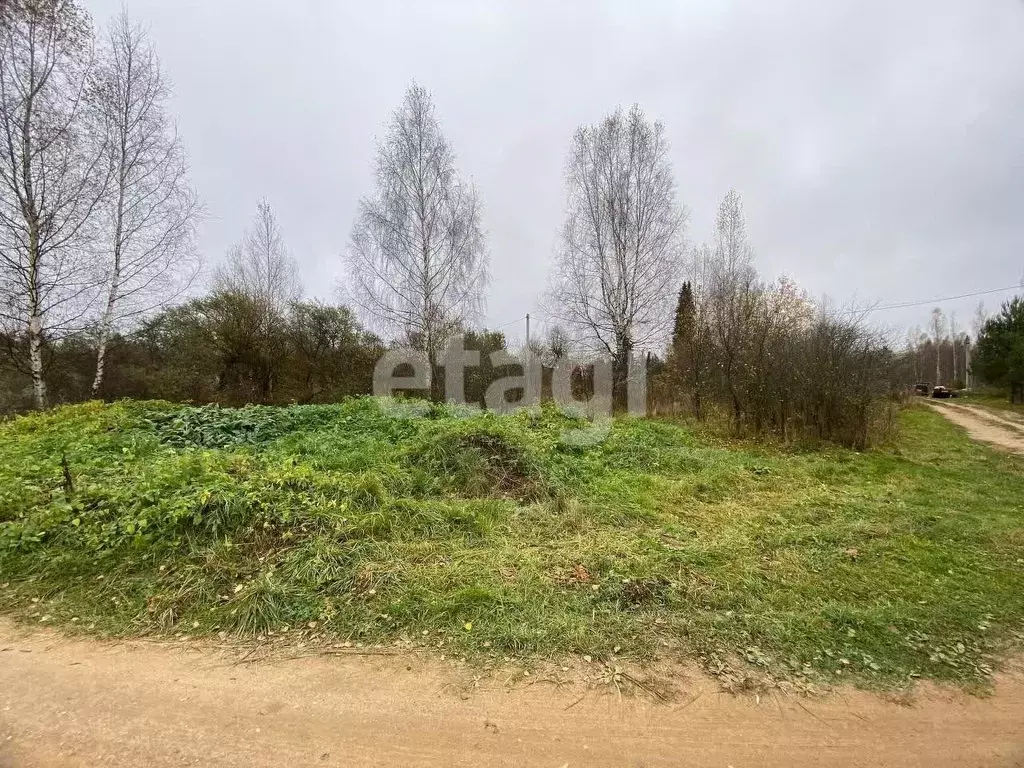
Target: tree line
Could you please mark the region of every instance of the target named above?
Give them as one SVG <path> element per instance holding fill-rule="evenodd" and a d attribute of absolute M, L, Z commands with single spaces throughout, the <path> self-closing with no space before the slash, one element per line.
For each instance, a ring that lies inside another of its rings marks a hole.
<path fill-rule="evenodd" d="M 489 258 L 480 192 L 462 176 L 427 89 L 410 86 L 377 145 L 373 189 L 357 204 L 336 304 L 305 301 L 298 271 L 269 203 L 260 202 L 253 223 L 206 281 L 201 281 L 196 232 L 204 210 L 189 180 L 186 153 L 168 111 L 169 85 L 145 29 L 122 13 L 100 34 L 74 0 L 11 0 L 3 5 L 0 64 L 0 335 L 7 355 L 0 376 L 0 407 L 7 411 L 93 397 L 149 397 L 235 404 L 327 401 L 369 391 L 373 366 L 390 344 L 420 349 L 431 365 L 430 395 L 444 398 L 442 352 L 456 334 L 467 334 L 466 348 L 490 352 L 507 348 L 503 334 L 479 328 L 489 281 Z M 789 279 L 767 283 L 757 273 L 739 194 L 731 192 L 721 201 L 712 242 L 695 246 L 687 241 L 687 210 L 679 200 L 665 126 L 634 106 L 579 128 L 571 138 L 565 172 L 565 223 L 558 235 L 544 310 L 550 332 L 530 345 L 547 359 L 604 355 L 612 360 L 614 400 L 623 405 L 633 358 L 647 358 L 652 408 L 700 417 L 724 416 L 738 433 L 774 433 L 784 438 L 807 435 L 858 445 L 870 443 L 886 413 L 886 397 L 907 378 L 902 361 L 858 315 L 813 301 Z M 481 402 L 489 380 L 508 372 L 485 364 L 466 385 L 469 397 Z"/>
<path fill-rule="evenodd" d="M 903 363 L 907 376 L 916 382 L 945 386 L 955 390 L 983 387 L 1004 391 L 1016 402 L 1024 402 L 1024 298 L 1017 296 L 1004 303 L 997 314 L 989 318 L 982 302 L 977 306 L 971 325 L 971 334 L 960 324 L 955 313 L 946 314 L 939 306 L 932 309 L 927 326 L 914 325 L 909 331 Z"/>
<path fill-rule="evenodd" d="M 946 386 L 956 389 L 964 389 L 968 384 L 971 366 L 972 340 L 971 336 L 959 321 L 955 312 L 948 315 L 939 306 L 931 310 L 927 326 L 914 325 L 909 331 L 906 353 L 909 366 L 913 368 L 914 381 Z M 983 305 L 979 305 L 973 321 L 973 330 L 975 337 L 979 335 L 986 321 Z"/>

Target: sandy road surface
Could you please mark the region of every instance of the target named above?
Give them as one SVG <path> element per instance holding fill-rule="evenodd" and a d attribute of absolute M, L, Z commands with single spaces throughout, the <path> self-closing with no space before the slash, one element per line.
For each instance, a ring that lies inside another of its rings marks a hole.
<path fill-rule="evenodd" d="M 678 681 L 679 697 L 671 703 L 597 692 L 578 682 L 561 688 L 542 683 L 505 688 L 499 679 L 466 689 L 469 674 L 420 657 L 321 657 L 244 666 L 217 652 L 146 643 L 115 644 L 62 637 L 52 632 L 28 631 L 0 618 L 0 766 L 348 766 L 541 766 L 547 768 L 691 766 L 958 766 L 1024 766 L 1024 677 L 1002 678 L 993 697 L 981 698 L 925 686 L 908 705 L 849 690 L 820 699 L 794 699 L 780 693 L 740 698 L 719 692 L 714 682 L 698 676 Z"/>
<path fill-rule="evenodd" d="M 970 405 L 955 404 L 947 401 L 940 402 L 928 401 L 931 405 L 941 412 L 948 419 L 965 428 L 971 438 L 1009 452 L 1024 454 L 1024 423 L 1017 414 L 1000 412 Z"/>

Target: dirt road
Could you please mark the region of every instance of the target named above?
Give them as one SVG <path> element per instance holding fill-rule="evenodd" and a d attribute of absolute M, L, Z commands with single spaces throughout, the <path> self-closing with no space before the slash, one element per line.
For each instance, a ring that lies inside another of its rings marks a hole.
<path fill-rule="evenodd" d="M 310 658 L 246 666 L 219 652 L 139 642 L 123 644 L 64 638 L 52 632 L 28 631 L 0 619 L 0 766 L 354 766 L 540 766 L 546 768 L 693 766 L 959 766 L 1024 766 L 1024 676 L 1001 679 L 995 695 L 984 699 L 924 686 L 907 706 L 871 695 L 847 690 L 821 699 L 795 698 L 779 693 L 739 697 L 719 692 L 715 682 L 697 675 L 678 681 L 679 696 L 671 703 L 595 690 L 578 681 L 559 687 L 531 676 L 506 689 L 503 676 L 473 685 L 471 672 L 418 656 Z"/>
<path fill-rule="evenodd" d="M 1024 421 L 1016 413 L 1004 413 L 975 406 L 942 402 L 928 401 L 948 419 L 965 428 L 971 438 L 1009 452 L 1024 454 Z"/>

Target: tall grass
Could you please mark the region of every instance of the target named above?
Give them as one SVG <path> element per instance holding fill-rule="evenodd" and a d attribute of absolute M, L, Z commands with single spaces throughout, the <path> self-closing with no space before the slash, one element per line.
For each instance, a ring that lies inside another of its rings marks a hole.
<path fill-rule="evenodd" d="M 436 405 L 421 419 L 398 418 L 371 398 L 335 405 L 235 411 L 151 403 L 85 404 L 27 416 L 0 425 L 0 585 L 0 605 L 24 618 L 72 621 L 109 633 L 222 632 L 255 635 L 310 622 L 329 635 L 368 644 L 439 636 L 462 653 L 510 655 L 619 654 L 632 657 L 737 658 L 771 673 L 892 685 L 919 675 L 962 681 L 986 679 L 1006 647 L 1018 641 L 1024 615 L 1024 461 L 978 446 L 928 408 L 903 410 L 898 443 L 863 454 L 842 449 L 802 451 L 720 439 L 666 422 L 618 419 L 605 442 L 587 447 L 564 445 L 560 437 L 570 422 L 551 408 L 504 417 L 481 413 L 467 418 Z M 74 490 L 63 484 L 62 457 L 67 456 Z"/>

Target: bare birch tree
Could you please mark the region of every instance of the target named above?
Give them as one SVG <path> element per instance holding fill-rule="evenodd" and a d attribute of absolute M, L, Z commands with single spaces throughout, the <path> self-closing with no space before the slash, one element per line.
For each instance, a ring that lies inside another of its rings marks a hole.
<path fill-rule="evenodd" d="M 430 363 L 432 386 L 439 355 L 455 332 L 480 316 L 488 275 L 488 256 L 481 221 L 481 205 L 475 188 L 460 178 L 453 149 L 442 132 L 430 93 L 414 83 L 407 91 L 376 151 L 376 194 L 361 199 L 347 254 L 348 285 L 343 289 L 368 319 L 383 331 L 403 338 L 426 354 Z"/>
<path fill-rule="evenodd" d="M 197 196 L 189 184 L 188 167 L 183 147 L 165 106 L 171 92 L 145 28 L 122 13 L 108 27 L 104 49 L 98 61 L 94 98 L 106 139 L 106 158 L 112 181 L 103 209 L 105 254 L 105 300 L 98 328 L 96 370 L 91 393 L 98 395 L 103 381 L 109 337 L 119 321 L 171 303 L 185 291 L 197 275 L 199 264 L 194 245 L 195 226 L 200 211 Z"/>
<path fill-rule="evenodd" d="M 937 307 L 932 310 L 931 317 L 931 324 L 932 338 L 935 349 L 935 385 L 941 384 L 942 380 L 941 373 L 941 347 L 946 334 L 946 323 L 944 314 L 941 309 Z"/>
<path fill-rule="evenodd" d="M 742 199 L 736 190 L 730 190 L 722 200 L 718 209 L 709 288 L 712 320 L 712 326 L 720 352 L 720 366 L 724 384 L 728 391 L 732 407 L 735 428 L 739 431 L 743 414 L 743 401 L 740 396 L 743 374 L 747 372 L 744 360 L 754 327 L 754 316 L 759 308 L 758 297 L 761 289 L 754 264 L 754 251 L 748 239 Z"/>
<path fill-rule="evenodd" d="M 262 303 L 268 311 L 284 314 L 292 303 L 300 299 L 303 291 L 296 262 L 288 253 L 275 215 L 269 203 L 265 200 L 259 202 L 256 216 L 252 225 L 245 233 L 242 240 L 229 251 L 227 261 L 215 271 L 214 284 L 216 290 L 238 294 Z"/>
<path fill-rule="evenodd" d="M 91 255 L 81 247 L 92 218 L 103 196 L 106 180 L 100 143 L 88 140 L 85 129 L 85 99 L 93 58 L 90 18 L 71 0 L 7 0 L 0 8 L 0 317 L 11 329 L 24 334 L 28 372 L 31 376 L 34 402 L 38 409 L 47 405 L 44 357 L 44 344 L 55 335 L 75 327 L 88 308 L 97 286 Z"/>
<path fill-rule="evenodd" d="M 661 348 L 671 330 L 670 316 L 680 280 L 683 254 L 682 239 L 687 213 L 676 201 L 676 189 L 663 124 L 650 121 L 636 104 L 628 112 L 618 109 L 596 125 L 580 127 L 574 135 L 566 169 L 567 215 L 556 257 L 548 300 L 550 315 L 572 327 L 583 343 L 612 357 L 615 400 L 619 405 L 624 401 L 628 359 L 633 350 Z"/>
<path fill-rule="evenodd" d="M 221 339 L 221 343 L 230 342 L 231 348 L 225 351 L 228 356 L 243 356 L 253 371 L 261 402 L 271 402 L 282 375 L 288 353 L 288 318 L 294 304 L 302 298 L 302 290 L 297 263 L 288 253 L 277 221 L 269 202 L 261 201 L 253 224 L 245 233 L 240 243 L 232 248 L 225 263 L 214 274 L 214 288 L 219 294 L 217 300 L 224 308 L 224 314 L 239 331 L 229 340 Z M 230 383 L 222 380 L 218 386 L 226 386 Z"/>
<path fill-rule="evenodd" d="M 956 311 L 949 314 L 949 328 L 952 356 L 952 373 L 951 386 L 958 386 L 959 378 L 958 354 L 959 352 L 958 348 L 961 342 L 959 325 L 957 320 Z"/>
<path fill-rule="evenodd" d="M 988 319 L 988 315 L 983 301 L 979 301 L 974 313 L 972 320 L 972 333 L 975 340 L 979 337 Z"/>

